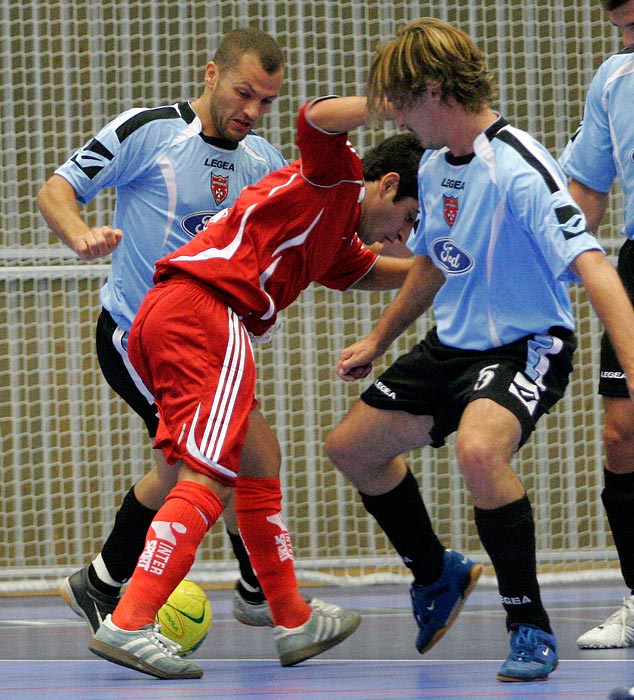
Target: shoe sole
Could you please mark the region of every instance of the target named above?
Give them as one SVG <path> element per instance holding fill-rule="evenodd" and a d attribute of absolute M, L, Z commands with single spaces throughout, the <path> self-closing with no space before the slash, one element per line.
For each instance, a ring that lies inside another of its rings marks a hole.
<path fill-rule="evenodd" d="M 116 664 L 133 669 L 160 679 L 195 679 L 203 677 L 203 670 L 177 673 L 170 673 L 145 662 L 138 657 L 120 648 L 93 638 L 88 647 L 91 652 L 99 657 Z"/>
<path fill-rule="evenodd" d="M 251 618 L 242 615 L 241 613 L 234 610 L 233 615 L 234 619 L 244 625 L 254 627 L 266 627 L 270 628 L 274 627 L 272 620 L 268 621 L 256 621 Z"/>
<path fill-rule="evenodd" d="M 557 668 L 559 664 L 555 664 L 555 665 L 548 674 L 541 676 L 518 678 L 519 677 L 506 676 L 501 674 L 497 674 L 496 677 L 497 680 L 503 682 L 537 682 L 544 681 L 548 680 L 550 673 L 554 672 Z"/>
<path fill-rule="evenodd" d="M 445 634 L 451 626 L 461 611 L 468 597 L 474 588 L 483 571 L 483 566 L 479 564 L 475 564 L 470 571 L 470 582 L 463 592 L 461 596 L 443 627 L 436 631 L 426 646 L 418 650 L 421 655 L 425 653 L 433 647 Z"/>
<path fill-rule="evenodd" d="M 319 642 L 315 642 L 299 649 L 290 651 L 280 656 L 280 662 L 283 667 L 287 667 L 295 665 L 303 661 L 313 657 L 335 646 L 347 638 L 359 627 L 362 617 L 354 612 L 354 618 L 349 626 L 334 637 Z"/>

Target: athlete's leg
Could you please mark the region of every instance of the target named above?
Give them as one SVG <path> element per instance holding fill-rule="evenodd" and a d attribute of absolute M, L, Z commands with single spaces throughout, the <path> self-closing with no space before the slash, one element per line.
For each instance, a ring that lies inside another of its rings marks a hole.
<path fill-rule="evenodd" d="M 251 411 L 249 418 L 249 427 L 242 450 L 240 462 L 240 475 L 247 476 L 255 474 L 275 479 L 279 474 L 281 463 L 281 451 L 277 438 L 263 417 L 258 407 Z M 240 568 L 241 578 L 236 587 L 237 594 L 248 603 L 257 605 L 263 603 L 265 599 L 259 580 L 254 571 L 246 548 L 239 532 L 238 519 L 235 509 L 235 490 L 231 495 L 223 515 L 226 527 Z M 242 610 L 249 612 L 250 608 L 241 605 Z"/>
<path fill-rule="evenodd" d="M 337 467 L 359 491 L 364 505 L 385 532 L 405 564 L 412 570 L 416 584 L 425 585 L 436 581 L 442 571 L 444 548 L 435 534 L 416 481 L 400 454 L 430 443 L 429 432 L 433 423 L 430 416 L 417 416 L 401 411 L 380 410 L 358 400 L 340 423 L 326 438 L 326 452 Z"/>
<path fill-rule="evenodd" d="M 634 504 L 634 406 L 630 400 L 624 373 L 608 336 L 604 332 L 601 342 L 599 393 L 602 397 L 604 413 L 603 441 L 605 454 L 604 483 L 601 498 L 615 545 L 623 578 L 629 594 L 623 598 L 623 604 L 603 621 L 580 636 L 576 643 L 582 648 L 624 648 L 634 646 L 634 527 L 631 515 Z M 631 300 L 634 300 L 634 242 L 627 240 L 620 250 L 617 269 Z"/>
<path fill-rule="evenodd" d="M 619 558 L 622 574 L 627 587 L 634 593 L 634 523 L 631 515 L 634 504 L 634 405 L 629 398 L 614 398 L 605 396 L 603 400 L 605 419 L 603 438 L 606 457 L 605 477 L 602 498 Z"/>
<path fill-rule="evenodd" d="M 634 527 L 631 516 L 634 499 L 634 406 L 630 400 L 624 374 L 608 335 L 604 333 L 601 342 L 599 393 L 603 396 L 604 420 L 603 440 L 606 458 L 604 487 L 602 498 L 618 554 L 624 580 L 630 591 L 634 594 Z M 617 270 L 630 298 L 634 302 L 634 241 L 626 240 L 619 251 Z"/>
<path fill-rule="evenodd" d="M 336 465 L 360 491 L 363 503 L 387 535 L 404 563 L 412 572 L 414 579 L 410 588 L 413 610 L 419 629 L 415 648 L 423 654 L 442 637 L 454 621 L 482 571 L 482 567 L 457 552 L 446 550 L 436 536 L 415 479 L 400 454 L 416 447 L 431 443 L 430 432 L 433 422 L 431 416 L 417 416 L 404 411 L 381 410 L 359 401 L 326 439 L 326 450 Z"/>
<path fill-rule="evenodd" d="M 282 495 L 278 476 L 281 458 L 278 440 L 260 413 L 259 409 L 255 408 L 250 413 L 248 434 L 241 454 L 240 475 L 236 483 L 236 513 L 241 534 L 270 607 L 274 623 L 286 627 L 295 627 L 304 624 L 312 610 L 300 595 L 295 576 L 293 551 L 289 533 L 281 516 Z"/>
<path fill-rule="evenodd" d="M 495 568 L 500 593 L 507 616 L 507 626 L 517 623 L 531 623 L 551 634 L 549 619 L 541 601 L 536 569 L 535 528 L 531 507 L 522 484 L 510 465 L 510 460 L 521 441 L 521 427 L 518 419 L 511 411 L 489 399 L 479 399 L 468 404 L 462 416 L 456 438 L 456 452 L 459 465 L 474 502 L 476 523 L 481 540 Z"/>
<path fill-rule="evenodd" d="M 158 511 L 150 526 L 144 548 L 128 586 L 112 617 L 113 623 L 122 629 L 135 630 L 153 622 L 158 611 L 178 584 L 189 572 L 199 545 L 207 531 L 213 526 L 219 517 L 232 489 L 197 471 L 180 462 L 173 469 L 178 469 L 178 482 L 170 491 L 164 503 Z"/>
<path fill-rule="evenodd" d="M 130 578 L 143 548 L 148 527 L 171 489 L 175 484 L 175 473 L 173 467 L 168 464 L 161 450 L 153 450 L 154 468 L 147 473 L 130 489 L 117 513 L 113 527 L 105 542 L 99 555 L 92 563 L 98 578 L 95 586 L 106 593 L 112 590 L 101 585 L 105 583 L 110 587 L 119 587 Z M 232 492 L 223 513 L 225 524 L 240 570 L 242 580 L 247 584 L 249 601 L 253 603 L 261 603 L 264 599 L 259 583 L 239 534 L 235 510 L 234 493 Z M 264 470 L 270 464 L 269 455 L 254 449 L 254 459 L 261 460 Z M 279 462 L 275 469 L 279 470 Z"/>
<path fill-rule="evenodd" d="M 93 586 L 102 593 L 117 596 L 122 584 L 130 578 L 143 548 L 148 527 L 176 481 L 176 472 L 168 464 L 161 450 L 153 450 L 153 468 L 129 489 L 117 513 L 113 526 L 99 554 L 88 568 L 87 574 Z M 99 318 L 96 335 L 97 352 L 103 374 L 110 385 L 140 416 L 146 424 L 150 440 L 154 440 L 158 425 L 157 410 L 152 396 L 130 361 L 127 352 L 127 336 L 104 309 Z M 239 565 L 242 579 L 250 589 L 249 601 L 255 603 L 262 603 L 263 597 L 258 582 L 238 532 L 237 522 L 231 497 L 223 514 L 233 550 Z"/>
<path fill-rule="evenodd" d="M 160 450 L 153 450 L 154 467 L 141 478 L 127 493 L 116 515 L 112 530 L 105 541 L 100 553 L 92 563 L 89 574 L 94 585 L 99 590 L 116 594 L 118 588 L 130 578 L 143 548 L 148 527 L 170 491 L 176 483 L 176 472 L 173 466 L 169 465 Z M 110 591 L 104 587 L 103 583 L 113 587 Z M 92 568 L 98 577 L 92 578 Z"/>

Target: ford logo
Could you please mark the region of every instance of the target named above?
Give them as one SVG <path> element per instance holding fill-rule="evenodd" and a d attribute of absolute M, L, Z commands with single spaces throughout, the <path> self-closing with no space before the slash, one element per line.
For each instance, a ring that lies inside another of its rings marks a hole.
<path fill-rule="evenodd" d="M 469 254 L 463 251 L 449 238 L 441 238 L 435 240 L 432 245 L 432 250 L 434 255 L 442 267 L 450 274 L 461 274 L 470 270 L 473 266 L 473 261 Z"/>
<path fill-rule="evenodd" d="M 186 233 L 192 237 L 196 236 L 206 225 L 209 221 L 217 212 L 204 211 L 202 212 L 197 212 L 184 217 L 181 221 L 181 227 Z"/>

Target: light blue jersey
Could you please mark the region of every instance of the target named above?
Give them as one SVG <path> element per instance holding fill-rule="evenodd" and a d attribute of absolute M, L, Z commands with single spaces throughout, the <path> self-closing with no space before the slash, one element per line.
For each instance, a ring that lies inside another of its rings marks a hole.
<path fill-rule="evenodd" d="M 634 53 L 630 49 L 606 60 L 597 71 L 591 83 L 586 99 L 582 123 L 562 154 L 560 161 L 565 173 L 582 184 L 599 192 L 608 192 L 618 175 L 625 197 L 623 234 L 630 239 L 634 239 L 634 121 L 631 110 L 634 103 Z"/>
<path fill-rule="evenodd" d="M 116 187 L 116 205 L 112 226 L 123 231 L 122 240 L 113 253 L 110 273 L 100 295 L 102 304 L 119 326 L 128 332 L 141 301 L 152 284 L 155 261 L 180 247 L 192 238 L 216 212 L 231 206 L 244 187 L 259 181 L 265 175 L 287 164 L 283 156 L 262 137 L 252 133 L 238 143 L 202 136 L 202 123 L 188 102 L 155 109 L 132 109 L 124 112 L 107 125 L 55 172 L 73 185 L 80 202 L 89 203 L 102 188 Z"/>
<path fill-rule="evenodd" d="M 602 248 L 586 228 L 586 221 L 569 194 L 560 168 L 546 150 L 531 137 L 500 118 L 474 141 L 474 154 L 462 158 L 454 157 L 445 149 L 424 153 L 419 172 L 421 220 L 410 246 L 415 253 L 428 255 L 445 276 L 445 283 L 436 296 L 433 307 L 440 341 L 455 348 L 485 350 L 509 343 L 529 334 L 544 333 L 556 326 L 572 330 L 574 323 L 567 283 L 577 280 L 568 267 L 581 252 Z"/>

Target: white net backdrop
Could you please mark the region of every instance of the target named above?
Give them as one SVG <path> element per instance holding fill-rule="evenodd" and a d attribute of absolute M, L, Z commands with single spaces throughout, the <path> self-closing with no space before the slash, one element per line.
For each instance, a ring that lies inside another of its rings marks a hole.
<path fill-rule="evenodd" d="M 112 0 L 104 3 L 57 0 L 8 1 L 0 7 L 1 106 L 0 211 L 0 418 L 2 469 L 0 484 L 0 591 L 50 589 L 65 574 L 87 562 L 99 549 L 124 493 L 148 466 L 148 442 L 140 420 L 110 391 L 99 371 L 94 350 L 94 326 L 99 310 L 97 296 L 109 263 L 82 264 L 48 231 L 35 206 L 37 190 L 59 164 L 109 119 L 130 106 L 157 106 L 199 96 L 204 70 L 223 32 L 254 23 L 276 36 L 285 49 L 288 71 L 283 94 L 261 131 L 290 158 L 296 157 L 293 129 L 295 111 L 306 99 L 322 94 L 352 94 L 362 91 L 368 63 L 378 41 L 391 37 L 400 23 L 422 15 L 436 15 L 468 30 L 487 55 L 499 89 L 498 108 L 517 125 L 530 131 L 558 155 L 580 118 L 586 88 L 601 59 L 619 48 L 618 36 L 589 0 L 572 0 L 567 3 L 450 0 L 446 3 L 361 0 L 284 2 L 212 0 Z M 391 297 L 385 294 L 335 293 L 311 286 L 285 315 L 285 331 L 259 353 L 259 399 L 282 444 L 286 520 L 293 535 L 299 577 L 311 581 L 384 581 L 405 574 L 388 543 L 324 455 L 323 438 L 359 393 L 360 385 L 347 386 L 335 379 L 332 367 L 341 347 L 368 330 Z M 574 380 L 566 397 L 516 458 L 516 467 L 530 493 L 537 516 L 539 559 L 543 574 L 614 573 L 616 564 L 600 501 L 602 481 L 601 414 L 595 386 L 600 328 L 581 291 L 575 291 L 581 343 Z M 444 543 L 486 562 L 473 526 L 471 507 L 449 446 L 437 451 L 425 450 L 411 455 L 410 462 Z M 220 524 L 209 534 L 195 564 L 199 580 L 233 580 L 237 569 Z M 619 244 L 619 195 L 603 228 L 603 241 L 611 255 Z M 94 226 L 109 222 L 113 202 L 111 193 L 102 193 L 86 212 Z M 384 357 L 387 364 L 426 329 L 425 318 Z M 359 128 L 351 137 L 361 152 L 385 134 Z"/>

